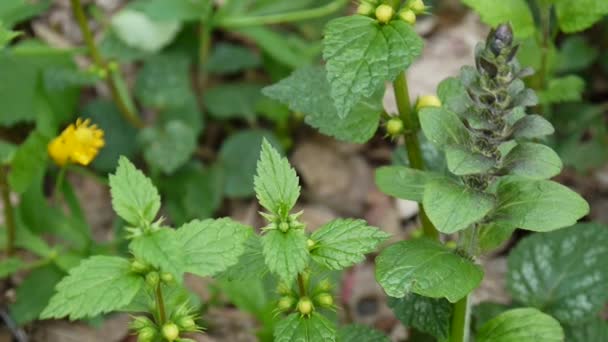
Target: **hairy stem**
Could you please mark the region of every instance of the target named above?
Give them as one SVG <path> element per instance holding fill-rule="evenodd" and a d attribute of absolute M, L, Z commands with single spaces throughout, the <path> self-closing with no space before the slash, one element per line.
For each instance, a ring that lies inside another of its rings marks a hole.
<path fill-rule="evenodd" d="M 295 11 L 284 13 L 255 16 L 229 17 L 225 18 L 219 21 L 217 25 L 223 28 L 236 28 L 266 25 L 277 24 L 314 19 L 328 15 L 338 10 L 347 4 L 348 0 L 335 0 L 325 5 L 317 8 Z"/>
<path fill-rule="evenodd" d="M 409 98 L 409 93 L 407 81 L 404 70 L 397 77 L 393 84 L 394 91 L 400 118 L 403 123 L 405 128 L 404 135 L 405 145 L 411 167 L 417 169 L 422 170 L 425 168 L 419 141 L 417 137 L 417 133 L 419 124 L 412 110 Z M 424 235 L 437 241 L 440 235 L 428 218 L 421 203 L 420 206 L 420 214 Z"/>
<path fill-rule="evenodd" d="M 167 320 L 166 316 L 165 307 L 161 286 L 163 285 L 159 281 L 155 289 L 155 298 L 157 309 L 159 321 L 159 325 L 163 325 L 166 321 Z"/>
<path fill-rule="evenodd" d="M 6 231 L 6 248 L 5 252 L 7 256 L 11 256 L 14 253 L 15 245 L 16 228 L 15 224 L 14 213 L 12 204 L 10 200 L 10 188 L 8 182 L 8 173 L 6 167 L 0 167 L 0 189 L 2 200 L 3 207 L 4 211 Z"/>
<path fill-rule="evenodd" d="M 144 126 L 143 122 L 136 114 L 133 109 L 132 102 L 121 85 L 124 81 L 119 72 L 111 71 L 109 76 L 106 76 L 106 81 L 111 93 L 112 97 L 118 108 L 125 118 L 128 121 L 135 127 L 140 128 Z M 83 8 L 80 0 L 70 0 L 73 13 L 77 21 L 88 49 L 90 55 L 96 66 L 105 70 L 107 67 L 106 62 L 100 54 L 91 31 Z"/>

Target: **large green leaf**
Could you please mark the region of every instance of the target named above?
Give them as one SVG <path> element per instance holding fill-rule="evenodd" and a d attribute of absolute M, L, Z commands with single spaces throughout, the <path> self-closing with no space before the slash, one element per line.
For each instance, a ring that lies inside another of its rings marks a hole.
<path fill-rule="evenodd" d="M 336 333 L 334 323 L 333 323 L 318 313 L 314 312 L 309 316 L 302 316 L 296 313 L 294 313 L 283 319 L 276 325 L 274 333 L 275 341 L 280 342 L 290 342 L 294 341 L 303 342 L 312 342 L 323 341 L 332 342 L 336 341 Z"/>
<path fill-rule="evenodd" d="M 491 216 L 496 223 L 510 225 L 514 227 L 541 232 L 554 230 L 572 225 L 589 212 L 589 205 L 581 196 L 568 188 L 556 182 L 545 180 L 531 180 L 516 176 L 510 176 L 501 178 L 497 187 L 497 202 L 496 209 Z"/>
<path fill-rule="evenodd" d="M 263 251 L 266 264 L 271 272 L 275 274 L 284 281 L 290 283 L 295 279 L 296 275 L 306 267 L 309 259 L 309 254 L 307 246 L 307 238 L 302 229 L 291 229 L 285 232 L 276 229 L 267 232 L 262 238 Z"/>
<path fill-rule="evenodd" d="M 147 15 L 140 11 L 128 8 L 125 8 L 111 18 L 111 27 L 116 36 L 129 46 L 138 49 L 150 52 L 157 52 L 170 43 L 177 34 L 181 26 L 179 21 L 175 20 L 163 21 L 157 21 L 152 19 Z"/>
<path fill-rule="evenodd" d="M 535 115 L 527 115 L 518 120 L 512 127 L 513 137 L 518 138 L 528 139 L 537 138 L 543 137 L 547 135 L 553 134 L 555 130 L 551 123 L 539 115 L 533 114 Z"/>
<path fill-rule="evenodd" d="M 533 235 L 521 241 L 509 256 L 508 287 L 514 299 L 528 306 L 536 307 L 552 315 L 562 322 L 575 323 L 592 318 L 599 312 L 608 299 L 608 265 L 605 261 L 608 257 L 608 227 L 595 224 L 579 224 L 569 228 L 554 232 Z"/>
<path fill-rule="evenodd" d="M 566 341 L 571 342 L 580 342 L 603 341 L 608 341 L 608 322 L 601 318 L 597 317 L 589 321 L 576 325 L 564 325 L 565 332 L 566 336 Z"/>
<path fill-rule="evenodd" d="M 152 56 L 145 61 L 143 67 L 137 75 L 135 87 L 135 95 L 140 102 L 145 106 L 155 109 L 163 109 L 182 106 L 188 101 L 188 97 L 192 96 L 190 73 L 190 61 L 187 55 L 174 53 L 166 53 Z"/>
<path fill-rule="evenodd" d="M 151 165 L 157 167 L 165 173 L 170 174 L 174 172 L 189 160 L 197 145 L 197 135 L 190 125 L 180 120 L 171 120 L 162 125 L 154 127 L 147 127 L 143 129 L 138 137 L 143 146 L 145 160 Z"/>
<path fill-rule="evenodd" d="M 323 56 L 326 61 L 327 75 L 331 90 L 331 95 L 340 117 L 346 117 L 354 106 L 364 98 L 370 97 L 384 86 L 385 81 L 393 81 L 400 72 L 406 69 L 421 52 L 423 42 L 410 25 L 400 20 L 394 20 L 386 24 L 380 24 L 376 19 L 359 15 L 335 19 L 328 23 L 325 29 L 325 36 L 323 42 Z"/>
<path fill-rule="evenodd" d="M 413 293 L 432 298 L 445 298 L 452 302 L 456 302 L 465 296 L 478 286 L 484 276 L 481 267 L 450 249 L 436 242 L 422 238 L 418 239 L 399 242 L 383 250 L 376 260 L 376 278 L 389 296 L 400 298 L 409 293 Z"/>
<path fill-rule="evenodd" d="M 535 143 L 520 143 L 507 154 L 502 161 L 502 167 L 510 173 L 534 179 L 548 179 L 560 173 L 562 168 L 562 162 L 558 155 L 550 148 L 544 145 Z"/>
<path fill-rule="evenodd" d="M 351 324 L 340 327 L 340 328 L 337 332 L 337 336 L 336 340 L 339 342 L 362 341 L 367 342 L 390 342 L 389 338 L 384 335 L 379 331 L 364 325 L 360 324 Z"/>
<path fill-rule="evenodd" d="M 205 66 L 206 71 L 215 74 L 229 74 L 258 67 L 261 63 L 260 57 L 250 49 L 246 47 L 225 42 L 220 42 L 215 44 Z"/>
<path fill-rule="evenodd" d="M 524 38 L 533 35 L 536 31 L 536 29 L 533 16 L 528 4 L 525 0 L 504 0 L 500 1 L 490 0 L 463 0 L 463 2 L 474 9 L 485 23 L 493 27 L 506 22 L 510 22 L 513 28 L 515 35 L 520 38 Z"/>
<path fill-rule="evenodd" d="M 530 308 L 520 308 L 506 311 L 489 321 L 481 327 L 476 337 L 476 342 L 536 342 L 540 341 L 547 342 L 560 342 L 564 341 L 564 333 L 558 321 L 552 317 L 536 309 Z"/>
<path fill-rule="evenodd" d="M 376 184 L 383 193 L 399 198 L 420 202 L 422 202 L 425 187 L 434 180 L 445 178 L 439 174 L 433 172 L 423 171 L 401 166 L 386 166 L 377 169 L 375 175 L 375 180 Z"/>
<path fill-rule="evenodd" d="M 466 148 L 458 146 L 447 146 L 445 151 L 446 155 L 447 166 L 452 173 L 459 176 L 484 173 L 486 172 L 495 166 L 496 162 L 493 158 L 487 157 L 479 153 L 473 152 Z"/>
<path fill-rule="evenodd" d="M 442 107 L 425 107 L 419 113 L 419 117 L 422 130 L 429 141 L 440 147 L 447 145 L 468 145 L 471 139 L 470 133 L 459 118 L 458 115 L 451 111 Z"/>
<path fill-rule="evenodd" d="M 262 85 L 254 83 L 234 83 L 230 84 L 220 84 L 206 89 L 203 95 L 203 100 L 209 112 L 214 118 L 223 120 L 235 118 L 242 118 L 250 120 L 254 120 L 256 115 L 256 105 L 262 96 L 261 91 Z"/>
<path fill-rule="evenodd" d="M 149 223 L 153 221 L 160 208 L 160 197 L 157 190 L 151 181 L 126 158 L 121 156 L 115 174 L 111 174 L 109 177 L 110 188 L 112 197 L 112 206 L 117 214 L 126 221 L 133 225 L 139 225 Z"/>
<path fill-rule="evenodd" d="M 458 184 L 450 180 L 436 180 L 429 183 L 425 188 L 422 202 L 429 218 L 438 230 L 443 233 L 450 234 L 466 228 L 485 217 L 495 206 L 495 201 L 492 195 L 476 191 L 464 185 Z"/>
<path fill-rule="evenodd" d="M 251 228 L 227 218 L 213 220 L 209 219 L 204 221 L 194 220 L 184 225 L 177 230 L 177 238 L 181 249 L 183 253 L 183 259 L 186 271 L 201 276 L 212 276 L 227 269 L 238 262 L 239 258 L 245 249 L 245 243 L 251 233 Z"/>
<path fill-rule="evenodd" d="M 581 77 L 574 75 L 570 75 L 562 77 L 549 79 L 546 89 L 538 92 L 538 97 L 541 104 L 559 103 L 566 102 L 580 101 L 585 87 L 585 82 Z"/>
<path fill-rule="evenodd" d="M 317 128 L 321 133 L 332 136 L 340 140 L 358 143 L 363 143 L 369 140 L 377 130 L 380 114 L 383 110 L 382 101 L 382 92 L 376 92 L 372 97 L 363 99 L 354 105 L 351 112 L 344 119 L 339 116 L 330 94 L 330 89 L 325 70 L 321 67 L 304 67 L 296 70 L 288 77 L 275 84 L 263 89 L 263 93 L 267 96 L 288 105 L 291 110 L 305 114 L 305 122 L 311 126 Z"/>
<path fill-rule="evenodd" d="M 68 276 L 61 280 L 56 288 L 57 292 L 51 299 L 49 304 L 41 314 L 41 318 L 62 318 L 66 316 L 73 320 L 87 317 L 91 317 L 117 310 L 128 305 L 136 295 L 144 283 L 142 276 L 131 273 L 129 261 L 123 258 L 108 256 L 93 256 L 71 270 Z"/>
<path fill-rule="evenodd" d="M 129 249 L 137 259 L 158 268 L 162 271 L 171 273 L 180 283 L 186 266 L 184 263 L 185 258 L 182 247 L 178 240 L 178 236 L 174 230 L 170 228 L 162 228 L 160 229 L 134 238 L 129 245 Z"/>
<path fill-rule="evenodd" d="M 28 137 L 23 144 L 18 147 L 14 153 L 11 164 L 12 168 L 8 177 L 8 181 L 12 190 L 19 193 L 23 193 L 31 185 L 34 180 L 39 179 L 44 175 L 48 158 L 47 149 L 48 138 L 47 138 L 37 131 L 33 131 Z"/>
<path fill-rule="evenodd" d="M 386 240 L 390 235 L 374 227 L 369 227 L 364 220 L 348 219 L 337 219 L 324 225 L 314 232 L 310 238 L 316 243 L 310 253 L 313 260 L 331 269 L 340 270 L 364 260 L 366 254 L 374 251 L 378 244 Z"/>
<path fill-rule="evenodd" d="M 22 21 L 38 15 L 48 9 L 51 2 L 50 0 L 43 0 L 35 2 L 30 2 L 26 0 L 4 0 L 0 2 L 0 22 L 3 22 L 8 28 L 12 28 L 16 24 Z"/>
<path fill-rule="evenodd" d="M 608 2 L 601 0 L 580 0 L 576 1 L 566 0 L 555 0 L 555 8 L 559 25 L 562 31 L 569 33 L 581 31 L 589 27 L 601 19 L 604 15 L 608 14 Z"/>
<path fill-rule="evenodd" d="M 54 287 L 61 279 L 66 274 L 54 265 L 50 264 L 33 270 L 23 281 L 17 288 L 16 293 L 16 301 L 9 306 L 11 315 L 17 324 L 22 325 L 38 319 L 41 313 L 47 305 L 54 292 Z"/>
<path fill-rule="evenodd" d="M 446 299 L 440 298 L 430 298 L 414 294 L 408 294 L 402 298 L 395 298 L 389 297 L 388 304 L 395 314 L 395 315 L 404 326 L 414 328 L 418 330 L 429 334 L 441 341 L 446 339 L 449 335 L 450 322 L 452 314 L 452 306 Z"/>
<path fill-rule="evenodd" d="M 239 258 L 238 262 L 221 274 L 221 277 L 230 280 L 237 280 L 258 279 L 269 271 L 265 263 L 261 240 L 260 236 L 256 234 L 251 234 L 244 244 L 244 252 Z"/>

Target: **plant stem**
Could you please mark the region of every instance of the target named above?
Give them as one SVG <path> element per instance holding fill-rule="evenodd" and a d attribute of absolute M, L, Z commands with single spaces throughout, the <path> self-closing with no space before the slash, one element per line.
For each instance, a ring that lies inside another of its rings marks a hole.
<path fill-rule="evenodd" d="M 453 309 L 453 313 L 451 325 L 450 339 L 448 340 L 451 342 L 467 342 L 469 338 L 468 328 L 469 324 L 470 314 L 469 309 L 469 294 L 454 304 Z"/>
<path fill-rule="evenodd" d="M 330 14 L 342 8 L 349 0 L 335 0 L 325 5 L 317 8 L 295 11 L 284 13 L 255 16 L 229 17 L 220 20 L 217 24 L 219 27 L 226 28 L 240 28 L 244 27 L 268 25 L 307 20 L 322 17 Z"/>
<path fill-rule="evenodd" d="M 402 71 L 393 83 L 394 92 L 399 113 L 399 116 L 403 123 L 405 128 L 404 135 L 404 139 L 409 161 L 412 168 L 422 170 L 425 168 L 419 141 L 417 137 L 417 133 L 419 124 L 413 114 L 409 97 L 409 91 L 405 71 Z M 437 241 L 440 235 L 428 218 L 421 203 L 420 206 L 420 216 L 424 235 Z"/>
<path fill-rule="evenodd" d="M 546 5 L 539 5 L 540 18 L 540 22 L 542 30 L 541 50 L 541 54 L 540 67 L 538 81 L 538 90 L 542 90 L 546 89 L 547 84 L 548 60 L 549 44 L 551 39 L 550 34 L 550 25 L 551 7 Z M 539 114 L 542 116 L 545 108 L 539 104 Z"/>
<path fill-rule="evenodd" d="M 15 245 L 16 228 L 15 224 L 14 213 L 11 201 L 10 200 L 10 187 L 8 183 L 7 168 L 3 167 L 0 167 L 0 189 L 4 211 L 6 230 L 6 255 L 10 256 L 14 253 Z"/>
<path fill-rule="evenodd" d="M 206 64 L 207 64 L 211 46 L 212 28 L 210 24 L 202 22 L 201 20 L 199 34 L 200 34 L 199 43 L 199 62 L 197 84 L 199 105 L 202 113 L 205 114 L 204 108 L 204 104 L 202 98 L 202 94 L 206 85 L 208 76 Z"/>
<path fill-rule="evenodd" d="M 157 307 L 159 321 L 159 325 L 163 325 L 166 321 L 165 305 L 164 302 L 161 286 L 162 286 L 161 282 L 159 282 L 156 287 L 155 292 L 155 299 Z"/>
<path fill-rule="evenodd" d="M 302 274 L 298 274 L 297 279 L 299 290 L 300 297 L 303 297 L 307 295 L 306 287 L 304 281 Z"/>
<path fill-rule="evenodd" d="M 119 72 L 110 71 L 110 75 L 106 76 L 106 81 L 111 93 L 113 99 L 126 120 L 130 122 L 134 127 L 140 128 L 144 126 L 143 122 L 141 120 L 132 109 L 130 105 L 132 101 L 126 97 L 125 91 L 121 91 L 120 82 L 124 82 Z M 70 0 L 73 13 L 77 21 L 88 49 L 90 55 L 93 60 L 95 65 L 100 68 L 106 70 L 107 68 L 106 62 L 100 54 L 91 31 L 83 8 L 80 0 Z"/>
<path fill-rule="evenodd" d="M 59 172 L 56 178 L 55 183 L 53 190 L 53 197 L 57 202 L 58 200 L 59 202 L 62 191 L 61 189 L 63 185 L 63 182 L 65 178 L 67 168 L 67 164 L 60 168 Z"/>

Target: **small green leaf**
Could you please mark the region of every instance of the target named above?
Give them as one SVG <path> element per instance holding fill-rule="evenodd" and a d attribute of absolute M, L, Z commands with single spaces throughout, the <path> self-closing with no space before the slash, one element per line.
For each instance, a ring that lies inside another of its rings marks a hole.
<path fill-rule="evenodd" d="M 585 82 L 581 77 L 574 75 L 570 75 L 562 77 L 549 79 L 546 89 L 538 92 L 538 97 L 541 104 L 559 103 L 568 102 L 580 101 L 585 87 Z"/>
<path fill-rule="evenodd" d="M 323 56 L 326 61 L 327 75 L 331 90 L 331 95 L 340 117 L 346 117 L 354 106 L 364 98 L 370 97 L 384 86 L 385 81 L 393 81 L 400 72 L 408 68 L 415 58 L 421 54 L 423 42 L 410 25 L 400 20 L 394 20 L 385 25 L 380 24 L 376 19 L 359 15 L 336 18 L 325 26 L 325 36 L 323 42 Z"/>
<path fill-rule="evenodd" d="M 437 94 L 442 104 L 442 106 L 456 113 L 464 113 L 472 105 L 472 101 L 469 96 L 466 89 L 459 78 L 453 77 L 449 77 L 440 82 L 437 88 Z"/>
<path fill-rule="evenodd" d="M 411 293 L 401 298 L 388 297 L 388 305 L 393 311 L 395 315 L 404 326 L 411 327 L 431 335 L 440 340 L 445 340 L 449 335 L 450 322 L 452 314 L 452 304 L 444 298 L 430 298 Z"/>
<path fill-rule="evenodd" d="M 569 228 L 549 233 L 535 234 L 524 239 L 511 251 L 508 260 L 507 286 L 514 299 L 527 306 L 536 307 L 566 323 L 576 324 L 596 316 L 608 299 L 608 264 L 604 261 L 608 259 L 608 230 L 606 226 L 595 224 L 579 224 Z"/>
<path fill-rule="evenodd" d="M 220 84 L 206 89 L 203 95 L 203 100 L 208 109 L 210 114 L 216 119 L 225 120 L 235 118 L 242 118 L 250 120 L 255 119 L 256 113 L 256 105 L 262 96 L 261 91 L 262 85 L 253 83 L 234 83 L 232 84 Z"/>
<path fill-rule="evenodd" d="M 230 74 L 259 67 L 261 63 L 260 57 L 250 49 L 246 47 L 225 42 L 220 42 L 214 46 L 214 47 L 205 66 L 206 71 L 213 74 Z"/>
<path fill-rule="evenodd" d="M 516 227 L 508 224 L 491 222 L 490 223 L 481 225 L 479 229 L 479 233 L 478 238 L 479 247 L 482 252 L 489 252 L 496 249 L 498 247 L 504 242 L 511 237 L 511 236 L 516 229 Z"/>
<path fill-rule="evenodd" d="M 466 228 L 485 217 L 495 207 L 495 201 L 492 196 L 472 189 L 449 180 L 436 180 L 427 184 L 423 197 L 423 204 L 429 218 L 439 231 L 446 234 L 450 234 Z"/>
<path fill-rule="evenodd" d="M 473 152 L 468 149 L 458 146 L 447 146 L 445 151 L 448 168 L 453 173 L 460 176 L 467 175 L 485 173 L 493 167 L 495 166 L 496 162 L 493 158 L 490 158 L 478 153 Z"/>
<path fill-rule="evenodd" d="M 536 29 L 533 16 L 528 4 L 525 0 L 504 0 L 500 1 L 490 0 L 462 0 L 465 4 L 473 8 L 480 16 L 483 21 L 490 26 L 495 27 L 505 22 L 510 22 L 513 28 L 516 37 L 523 38 L 533 35 L 536 31 Z"/>
<path fill-rule="evenodd" d="M 197 138 L 196 134 L 190 125 L 180 120 L 172 120 L 159 127 L 147 127 L 143 129 L 138 137 L 142 144 L 144 149 L 144 157 L 148 164 L 155 166 L 167 174 L 171 174 L 188 161 L 195 150 L 197 143 Z"/>
<path fill-rule="evenodd" d="M 608 322 L 598 317 L 596 317 L 589 321 L 585 322 L 581 324 L 570 326 L 572 325 L 564 325 L 564 328 L 566 336 L 566 341 L 571 342 L 580 342 L 603 341 L 608 341 Z"/>
<path fill-rule="evenodd" d="M 15 272 L 19 270 L 25 265 L 21 259 L 14 257 L 9 257 L 0 261 L 0 279 L 6 278 Z"/>
<path fill-rule="evenodd" d="M 9 306 L 11 316 L 18 325 L 24 325 L 37 319 L 48 304 L 50 299 L 53 295 L 55 286 L 65 275 L 63 271 L 51 264 L 32 270 L 16 289 L 16 301 Z"/>
<path fill-rule="evenodd" d="M 535 143 L 520 143 L 507 154 L 502 161 L 502 167 L 509 173 L 534 179 L 548 179 L 560 173 L 562 168 L 562 162 L 558 155 L 550 148 L 544 145 Z"/>
<path fill-rule="evenodd" d="M 568 188 L 558 183 L 546 180 L 531 180 L 515 176 L 510 176 L 500 179 L 497 189 L 497 205 L 492 218 L 498 224 L 505 224 L 515 227 L 535 231 L 545 232 L 573 225 L 589 212 L 589 205 L 581 196 Z"/>
<path fill-rule="evenodd" d="M 194 96 L 191 89 L 190 70 L 190 60 L 187 55 L 174 53 L 166 53 L 164 54 L 154 55 L 144 61 L 143 68 L 138 72 L 134 91 L 137 98 L 144 106 L 159 110 L 184 106 L 187 102 L 190 96 Z"/>
<path fill-rule="evenodd" d="M 476 337 L 476 341 L 481 342 L 536 342 L 540 341 L 547 342 L 560 342 L 564 341 L 564 333 L 558 321 L 552 317 L 536 309 L 530 308 L 520 308 L 506 311 L 489 321 L 481 327 Z"/>
<path fill-rule="evenodd" d="M 82 262 L 77 267 L 70 270 L 69 275 L 61 280 L 56 288 L 57 292 L 51 299 L 49 304 L 40 315 L 42 319 L 68 317 L 72 320 L 88 317 L 94 317 L 101 314 L 117 310 L 128 305 L 139 291 L 144 282 L 141 276 L 131 273 L 129 261 L 120 257 L 102 256 L 94 256 Z"/>
<path fill-rule="evenodd" d="M 390 235 L 374 227 L 369 227 L 364 220 L 346 219 L 337 219 L 324 225 L 314 232 L 310 237 L 315 243 L 314 248 L 310 251 L 313 260 L 331 269 L 338 270 L 343 269 L 364 260 L 366 254 L 375 250 L 378 244 L 386 240 Z"/>
<path fill-rule="evenodd" d="M 600 20 L 604 15 L 608 14 L 608 2 L 601 0 L 579 0 L 575 2 L 568 0 L 555 0 L 555 8 L 559 25 L 562 31 L 566 33 L 571 33 L 581 31 L 591 26 L 596 22 Z"/>
<path fill-rule="evenodd" d="M 299 179 L 295 171 L 291 166 L 286 158 L 282 157 L 279 153 L 265 138 L 262 143 L 262 148 L 259 161 L 257 165 L 257 173 L 254 179 L 254 185 L 257 199 L 261 205 L 269 211 L 284 218 L 294 206 L 300 194 Z"/>
<path fill-rule="evenodd" d="M 468 145 L 471 139 L 470 133 L 459 118 L 458 115 L 451 111 L 442 107 L 428 107 L 422 109 L 419 114 L 420 122 L 423 131 L 428 140 L 439 147 L 447 145 Z"/>
<path fill-rule="evenodd" d="M 350 324 L 341 327 L 337 332 L 337 336 L 336 341 L 341 342 L 361 341 L 362 342 L 388 342 L 391 340 L 379 331 L 364 325 L 360 324 Z"/>
<path fill-rule="evenodd" d="M 444 246 L 436 242 L 422 238 L 397 243 L 383 250 L 376 260 L 376 278 L 378 282 L 389 296 L 400 298 L 409 293 L 413 293 L 432 298 L 445 298 L 453 303 L 464 297 L 479 285 L 483 277 L 483 272 L 481 267 Z"/>
<path fill-rule="evenodd" d="M 170 228 L 160 228 L 159 230 L 134 238 L 128 246 L 135 258 L 160 269 L 163 272 L 170 272 L 180 283 L 185 270 L 183 248 L 178 241 L 178 237 L 175 231 Z"/>
<path fill-rule="evenodd" d="M 213 220 L 209 219 L 203 221 L 195 220 L 185 224 L 177 230 L 177 238 L 183 253 L 183 260 L 186 271 L 201 276 L 211 276 L 224 271 L 238 262 L 239 258 L 245 250 L 245 243 L 252 232 L 250 227 L 244 225 L 227 218 Z"/>
<path fill-rule="evenodd" d="M 280 277 L 283 281 L 291 283 L 295 279 L 296 275 L 306 267 L 309 259 L 309 254 L 307 246 L 307 238 L 302 229 L 291 229 L 286 232 L 275 230 L 268 231 L 262 238 L 263 251 L 266 264 L 271 272 Z"/>
<path fill-rule="evenodd" d="M 538 138 L 553 134 L 555 130 L 551 123 L 539 115 L 534 114 L 532 115 L 527 115 L 517 121 L 513 126 L 512 130 L 514 138 L 518 138 L 529 139 Z"/>
<path fill-rule="evenodd" d="M 308 317 L 294 313 L 281 320 L 275 327 L 274 336 L 276 342 L 290 342 L 294 341 L 303 342 L 317 342 L 319 341 L 336 342 L 336 332 L 334 324 L 319 313 L 314 312 Z"/>
<path fill-rule="evenodd" d="M 401 166 L 385 166 L 377 169 L 375 175 L 376 184 L 382 192 L 391 196 L 398 198 L 410 200 L 418 202 L 422 202 L 425 187 L 432 181 L 445 178 L 441 175 L 433 172 L 422 171 Z"/>
<path fill-rule="evenodd" d="M 127 8 L 125 8 L 111 18 L 111 26 L 114 34 L 129 46 L 135 48 L 149 52 L 157 52 L 170 43 L 177 34 L 181 26 L 179 21 L 174 20 L 164 21 L 155 21 L 142 12 Z"/>
<path fill-rule="evenodd" d="M 223 143 L 219 152 L 219 157 L 224 173 L 225 180 L 224 187 L 224 191 L 227 196 L 237 198 L 247 197 L 254 194 L 254 177 L 263 139 L 269 140 L 275 148 L 282 152 L 278 140 L 273 133 L 265 130 L 254 129 L 252 130 L 243 130 L 229 136 Z"/>
<path fill-rule="evenodd" d="M 323 134 L 332 136 L 337 139 L 357 143 L 363 143 L 369 140 L 377 130 L 381 112 L 383 111 L 382 99 L 383 91 L 376 92 L 372 97 L 364 99 L 355 104 L 351 112 L 344 118 L 339 117 L 330 94 L 330 89 L 325 70 L 321 67 L 312 67 L 308 66 L 296 70 L 288 77 L 277 83 L 263 89 L 263 94 L 282 103 L 287 104 L 292 111 L 305 114 L 305 123 L 317 129 Z M 301 94 L 308 94 L 306 97 Z"/>
<path fill-rule="evenodd" d="M 48 158 L 47 149 L 48 139 L 38 132 L 34 130 L 28 137 L 15 151 L 11 163 L 12 167 L 8 177 L 9 184 L 12 190 L 18 193 L 23 193 L 30 185 L 34 180 L 42 177 L 45 171 Z"/>
<path fill-rule="evenodd" d="M 131 224 L 137 226 L 152 222 L 156 216 L 160 207 L 160 197 L 157 190 L 149 179 L 140 171 L 126 158 L 121 155 L 115 174 L 110 174 L 109 177 L 110 188 L 112 197 L 112 206 L 117 214 L 126 221 Z"/>

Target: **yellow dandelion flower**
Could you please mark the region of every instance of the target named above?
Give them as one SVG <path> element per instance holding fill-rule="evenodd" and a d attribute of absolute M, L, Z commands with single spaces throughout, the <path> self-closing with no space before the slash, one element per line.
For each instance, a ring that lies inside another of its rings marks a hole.
<path fill-rule="evenodd" d="M 91 125 L 90 119 L 83 120 L 78 118 L 75 124 L 71 124 L 58 136 L 51 141 L 48 146 L 48 153 L 58 166 L 63 166 L 69 163 L 73 163 L 83 165 L 87 165 L 91 163 L 105 143 L 103 138 L 104 132 L 95 125 Z"/>

